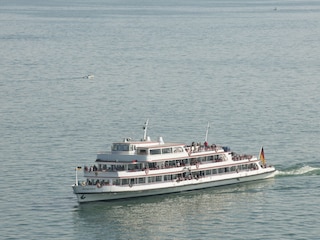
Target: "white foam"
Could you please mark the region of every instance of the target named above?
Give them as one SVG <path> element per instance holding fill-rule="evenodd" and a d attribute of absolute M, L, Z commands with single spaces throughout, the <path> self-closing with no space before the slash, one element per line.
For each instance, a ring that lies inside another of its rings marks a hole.
<path fill-rule="evenodd" d="M 320 170 L 320 168 L 316 168 L 308 166 L 304 166 L 302 167 L 301 167 L 297 169 L 288 170 L 284 171 L 277 170 L 276 173 L 276 175 L 301 175 L 311 172 L 311 171 Z"/>

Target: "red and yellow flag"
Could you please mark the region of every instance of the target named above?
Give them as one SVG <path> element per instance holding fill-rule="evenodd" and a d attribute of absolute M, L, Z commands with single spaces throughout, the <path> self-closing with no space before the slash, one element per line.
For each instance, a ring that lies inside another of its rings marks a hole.
<path fill-rule="evenodd" d="M 259 158 L 261 161 L 264 166 L 266 163 L 264 152 L 263 146 L 260 151 Z"/>

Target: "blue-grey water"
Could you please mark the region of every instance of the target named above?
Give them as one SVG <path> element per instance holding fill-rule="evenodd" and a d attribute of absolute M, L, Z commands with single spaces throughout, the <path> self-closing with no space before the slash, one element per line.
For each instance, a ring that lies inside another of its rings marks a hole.
<path fill-rule="evenodd" d="M 1 239 L 311 239 L 320 239 L 320 212 L 320 140 L 320 76 L 320 2 L 316 0 L 140 0 L 75 0 L 71 1 L 57 0 L 0 0 L 0 131 L 1 135 L 0 154 L 1 161 L 0 232 Z M 190 142 L 204 140 L 207 122 L 211 123 L 209 142 L 230 146 L 236 152 L 258 154 L 260 147 L 264 146 L 267 161 L 279 170 L 274 179 L 253 183 L 170 195 L 101 203 L 78 204 L 71 188 L 75 180 L 75 166 L 90 165 L 95 159 L 96 152 L 107 149 L 111 142 L 127 137 L 142 138 L 142 124 L 148 117 L 150 121 L 149 134 L 152 138 L 163 137 L 165 141 Z M 95 79 L 81 78 L 94 73 Z"/>

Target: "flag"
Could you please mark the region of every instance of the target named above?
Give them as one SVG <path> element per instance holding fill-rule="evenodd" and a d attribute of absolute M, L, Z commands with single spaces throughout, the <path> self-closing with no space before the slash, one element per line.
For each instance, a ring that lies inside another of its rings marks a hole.
<path fill-rule="evenodd" d="M 264 166 L 266 163 L 265 156 L 264 155 L 264 151 L 263 146 L 260 151 L 259 158 L 261 161 Z"/>

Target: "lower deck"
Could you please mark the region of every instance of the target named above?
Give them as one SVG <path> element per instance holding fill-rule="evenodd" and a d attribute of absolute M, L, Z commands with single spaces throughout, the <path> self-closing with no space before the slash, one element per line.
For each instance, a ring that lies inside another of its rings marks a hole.
<path fill-rule="evenodd" d="M 181 180 L 177 179 L 166 182 L 158 182 L 146 184 L 128 185 L 106 185 L 102 186 L 97 185 L 79 186 L 74 185 L 73 188 L 74 192 L 77 196 L 79 202 L 101 201 L 137 197 L 147 196 L 171 193 L 194 190 L 240 183 L 265 179 L 273 177 L 275 173 L 274 167 L 268 167 L 266 168 L 262 168 L 255 170 L 250 170 L 239 172 L 229 172 L 210 176 L 206 175 L 199 178 L 194 178 Z"/>
<path fill-rule="evenodd" d="M 111 178 L 103 177 L 97 174 L 93 177 L 85 179 L 87 181 L 78 182 L 78 185 L 87 186 L 96 186 L 99 188 L 106 185 L 108 186 L 112 185 L 119 186 L 124 186 L 143 185 L 153 183 L 157 183 L 173 181 L 185 181 L 195 179 L 199 179 L 204 177 L 222 175 L 230 173 L 249 172 L 247 171 L 257 170 L 262 167 L 258 165 L 258 162 L 250 162 L 242 164 L 231 166 L 224 166 L 217 168 L 206 169 L 200 168 L 197 164 L 194 170 L 191 170 L 191 166 L 187 167 L 181 167 L 182 171 L 177 171 L 173 173 L 159 174 L 156 175 L 152 174 L 153 170 L 146 169 L 143 176 L 132 177 L 116 178 Z"/>

